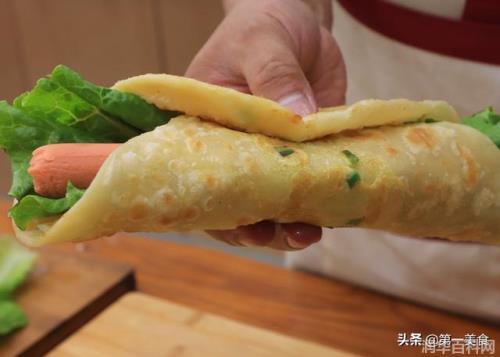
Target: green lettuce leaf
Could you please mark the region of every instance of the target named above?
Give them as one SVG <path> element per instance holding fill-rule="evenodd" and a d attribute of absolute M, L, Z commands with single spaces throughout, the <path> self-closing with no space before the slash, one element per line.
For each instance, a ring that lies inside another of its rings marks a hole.
<path fill-rule="evenodd" d="M 111 142 L 123 142 L 134 136 L 139 135 L 138 131 L 121 121 L 101 112 L 98 108 L 79 97 L 59 84 L 51 78 L 43 78 L 38 80 L 36 86 L 29 92 L 23 94 L 14 101 L 14 107 L 35 118 L 44 118 L 49 120 L 58 122 L 69 127 L 74 127 L 87 132 L 92 133 Z"/>
<path fill-rule="evenodd" d="M 157 127 L 166 123 L 173 117 L 180 115 L 180 112 L 170 111 L 162 111 L 155 106 L 150 104 L 138 96 L 132 94 L 114 90 L 96 85 L 84 80 L 78 73 L 63 65 L 59 65 L 52 71 L 51 78 L 60 85 L 102 111 L 111 115 L 119 118 L 124 122 L 142 132 L 150 131 Z"/>
<path fill-rule="evenodd" d="M 68 183 L 65 197 L 56 199 L 48 198 L 33 194 L 28 195 L 22 198 L 9 212 L 9 216 L 13 219 L 15 223 L 21 230 L 25 230 L 29 222 L 33 220 L 62 214 L 71 208 L 83 195 L 86 191 L 77 188 L 70 183 Z"/>
<path fill-rule="evenodd" d="M 13 182 L 9 194 L 20 202 L 9 212 L 20 229 L 24 229 L 30 220 L 63 213 L 74 205 L 84 192 L 73 187 L 64 199 L 56 200 L 44 198 L 35 194 L 31 177 L 27 172 L 33 151 L 43 145 L 59 143 L 95 143 L 124 142 L 131 138 L 165 123 L 180 113 L 160 110 L 134 94 L 124 93 L 92 84 L 82 79 L 79 74 L 64 66 L 57 66 L 51 75 L 39 80 L 32 90 L 21 95 L 14 100 L 13 107 L 4 101 L 0 101 L 0 147 L 9 155 L 13 172 Z"/>
<path fill-rule="evenodd" d="M 13 176 L 13 182 L 9 194 L 19 200 L 28 193 L 32 192 L 33 186 L 32 179 L 27 171 L 32 155 L 33 150 L 43 145 L 50 144 L 68 142 L 107 142 L 107 138 L 92 134 L 83 130 L 63 125 L 57 121 L 51 120 L 43 116 L 39 117 L 35 117 L 27 114 L 23 111 L 10 106 L 4 101 L 0 101 L 0 148 L 6 151 L 10 158 L 12 164 Z"/>
<path fill-rule="evenodd" d="M 26 326 L 28 322 L 27 318 L 24 312 L 17 304 L 10 300 L 0 300 L 0 336 L 6 335 L 18 329 Z"/>
<path fill-rule="evenodd" d="M 24 282 L 36 259 L 36 254 L 23 247 L 11 237 L 4 236 L 0 238 L 0 336 L 5 335 L 19 328 L 24 327 L 27 323 L 27 317 L 20 307 L 12 301 L 12 295 L 17 288 Z"/>
<path fill-rule="evenodd" d="M 500 114 L 494 112 L 493 107 L 489 107 L 484 110 L 469 117 L 463 118 L 463 124 L 471 127 L 476 129 L 484 134 L 490 138 L 494 142 L 496 146 L 500 148 Z"/>
<path fill-rule="evenodd" d="M 13 238 L 6 236 L 2 236 L 0 239 L 0 300 L 4 300 L 11 297 L 14 292 L 21 284 L 25 280 L 28 273 L 31 269 L 36 258 L 36 254 L 17 243 Z"/>

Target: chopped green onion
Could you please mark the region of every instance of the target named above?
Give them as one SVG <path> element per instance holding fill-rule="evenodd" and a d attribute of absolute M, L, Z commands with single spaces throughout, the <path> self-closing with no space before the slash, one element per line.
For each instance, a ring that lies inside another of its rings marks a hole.
<path fill-rule="evenodd" d="M 403 125 L 413 125 L 423 123 L 435 123 L 439 121 L 433 118 L 421 118 L 419 119 L 408 121 L 403 123 Z"/>
<path fill-rule="evenodd" d="M 355 165 L 359 162 L 359 158 L 354 154 L 351 151 L 347 150 L 343 150 L 342 152 L 346 157 L 350 163 L 350 164 L 354 166 Z"/>
<path fill-rule="evenodd" d="M 283 147 L 277 147 L 275 148 L 282 157 L 285 157 L 290 155 L 294 153 L 294 150 L 285 146 L 281 146 Z"/>
<path fill-rule="evenodd" d="M 349 220 L 346 224 L 346 226 L 356 226 L 360 224 L 364 219 L 364 217 L 359 217 L 361 218 L 357 218 Z"/>
<path fill-rule="evenodd" d="M 352 171 L 348 173 L 346 177 L 346 181 L 349 187 L 349 188 L 353 188 L 361 179 L 360 173 L 356 171 Z"/>

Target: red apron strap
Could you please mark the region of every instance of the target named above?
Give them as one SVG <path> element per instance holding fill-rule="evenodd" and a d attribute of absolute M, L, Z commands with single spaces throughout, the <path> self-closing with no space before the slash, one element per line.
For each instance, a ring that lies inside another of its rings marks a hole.
<path fill-rule="evenodd" d="M 409 45 L 440 54 L 476 61 L 500 65 L 500 38 L 500 24 L 473 22 L 475 21 L 457 21 L 419 12 L 381 0 L 338 0 L 341 5 L 355 18 L 368 27 L 386 36 Z M 496 2 L 500 0 L 490 0 Z M 473 2 L 478 0 L 468 1 Z"/>
<path fill-rule="evenodd" d="M 500 1 L 496 0 L 467 0 L 466 3 L 463 15 L 463 20 L 468 21 L 473 21 L 483 23 L 487 23 L 500 25 Z"/>

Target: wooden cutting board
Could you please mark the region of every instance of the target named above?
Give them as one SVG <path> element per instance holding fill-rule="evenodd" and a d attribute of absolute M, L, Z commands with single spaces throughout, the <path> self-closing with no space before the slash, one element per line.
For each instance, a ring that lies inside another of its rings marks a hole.
<path fill-rule="evenodd" d="M 247 325 L 215 315 L 206 313 L 133 291 L 127 294 L 52 351 L 48 356 L 54 357 L 141 356 L 214 356 L 222 357 L 265 356 L 280 357 L 325 356 L 332 357 L 353 355 L 314 343 L 293 338 L 270 331 Z"/>
<path fill-rule="evenodd" d="M 132 290 L 134 286 L 134 282 L 132 270 L 129 266 L 81 256 L 77 253 L 66 253 L 51 248 L 41 250 L 34 270 L 27 281 L 16 294 L 15 299 L 24 308 L 29 320 L 29 325 L 25 328 L 0 340 L 0 356 L 41 356 L 60 342 L 126 292 Z"/>

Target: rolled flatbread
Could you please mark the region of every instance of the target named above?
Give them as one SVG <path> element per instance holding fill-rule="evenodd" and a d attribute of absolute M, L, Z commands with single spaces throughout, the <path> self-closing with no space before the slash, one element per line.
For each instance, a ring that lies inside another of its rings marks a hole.
<path fill-rule="evenodd" d="M 17 236 L 27 244 L 37 246 L 55 242 L 88 240 L 122 231 L 132 232 L 147 231 L 162 232 L 187 230 L 230 229 L 264 220 L 280 222 L 300 222 L 329 227 L 353 226 L 378 229 L 419 237 L 440 237 L 452 240 L 500 243 L 500 151 L 488 137 L 470 127 L 457 123 L 458 117 L 452 108 L 444 102 L 379 101 L 374 100 L 329 110 L 330 116 L 320 113 L 295 125 L 293 119 L 287 124 L 288 111 L 273 102 L 221 88 L 177 78 L 172 82 L 170 76 L 146 75 L 118 83 L 116 88 L 137 94 L 160 108 L 182 111 L 189 114 L 176 117 L 167 124 L 129 140 L 111 154 L 82 198 L 65 215 L 33 223 L 24 231 L 17 229 Z M 283 120 L 284 134 L 273 123 L 273 113 Z M 238 113 L 245 113 L 243 121 Z"/>

